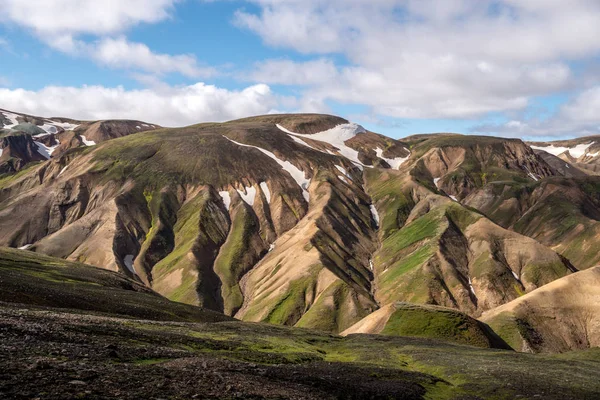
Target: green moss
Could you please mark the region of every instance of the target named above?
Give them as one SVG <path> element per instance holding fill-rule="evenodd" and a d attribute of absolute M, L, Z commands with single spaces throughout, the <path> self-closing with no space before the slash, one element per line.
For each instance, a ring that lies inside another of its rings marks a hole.
<path fill-rule="evenodd" d="M 0 188 L 4 188 L 9 186 L 14 183 L 20 179 L 28 176 L 33 177 L 35 172 L 42 162 L 32 162 L 27 164 L 24 168 L 19 171 L 15 173 L 6 174 L 0 175 Z"/>
<path fill-rule="evenodd" d="M 504 312 L 497 315 L 491 320 L 487 321 L 488 325 L 507 343 L 515 350 L 520 351 L 523 345 L 523 339 L 519 330 L 517 322 L 512 314 L 508 312 Z"/>
<path fill-rule="evenodd" d="M 406 306 L 400 306 L 390 317 L 385 327 L 381 333 L 385 335 L 425 337 L 441 339 L 483 347 L 489 346 L 489 341 L 475 320 L 459 312 L 445 309 L 422 306 Z"/>
<path fill-rule="evenodd" d="M 257 229 L 257 223 L 252 215 L 247 211 L 245 207 L 241 207 L 235 215 L 229 234 L 226 241 L 220 249 L 219 255 L 215 261 L 214 270 L 220 278 L 222 283 L 221 292 L 223 298 L 225 315 L 233 315 L 242 306 L 243 300 L 243 296 L 239 284 L 240 279 L 250 266 L 246 256 L 249 251 L 251 243 L 251 236 Z"/>
<path fill-rule="evenodd" d="M 416 268 L 420 266 L 432 256 L 435 251 L 433 246 L 430 245 L 421 247 L 409 255 L 405 257 L 400 261 L 389 268 L 385 275 L 381 279 L 382 290 L 385 292 L 387 291 L 394 290 L 394 285 L 406 274 L 412 271 Z"/>
<path fill-rule="evenodd" d="M 313 278 L 309 276 L 290 282 L 289 283 L 286 291 L 275 303 L 271 308 L 271 310 L 265 319 L 265 322 L 283 325 L 293 325 L 299 320 L 306 308 L 305 301 L 306 297 L 306 293 L 310 285 L 314 282 Z"/>

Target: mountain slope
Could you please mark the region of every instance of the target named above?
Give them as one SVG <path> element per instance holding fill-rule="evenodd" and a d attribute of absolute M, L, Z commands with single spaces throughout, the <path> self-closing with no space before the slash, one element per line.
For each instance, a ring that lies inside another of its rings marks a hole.
<path fill-rule="evenodd" d="M 213 322 L 231 320 L 226 316 L 196 307 L 169 301 L 143 285 L 112 272 L 82 264 L 74 263 L 22 250 L 4 248 L 0 248 L 0 301 L 38 306 L 73 309 L 89 312 L 99 312 L 137 318 L 166 321 Z"/>
<path fill-rule="evenodd" d="M 426 305 L 418 305 L 398 302 L 389 304 L 376 311 L 341 333 L 343 336 L 353 334 L 379 334 L 390 336 L 427 337 L 480 347 L 509 349 L 510 347 L 501 339 L 486 325 L 462 313 L 452 309 L 442 307 Z"/>
<path fill-rule="evenodd" d="M 473 193 L 465 200 L 465 204 L 477 209 L 502 226 L 533 238 L 550 247 L 568 259 L 578 270 L 597 265 L 600 261 L 600 254 L 594 250 L 600 245 L 600 178 L 592 176 L 573 178 L 555 178 L 525 184 L 504 182 L 492 183 Z"/>
<path fill-rule="evenodd" d="M 533 142 L 529 143 L 533 149 L 539 152 L 544 152 L 555 156 L 567 163 L 571 164 L 580 170 L 590 175 L 596 175 L 600 174 L 600 137 L 596 136 L 584 137 L 568 140 L 564 140 L 549 142 Z"/>
<path fill-rule="evenodd" d="M 569 261 L 537 241 L 495 224 L 486 215 L 461 202 L 493 183 L 506 182 L 521 186 L 561 175 L 522 141 L 496 138 L 431 135 L 399 141 L 381 136 L 343 119 L 329 115 L 303 114 L 261 116 L 223 123 L 205 123 L 182 128 L 155 129 L 68 150 L 41 164 L 31 165 L 0 180 L 0 244 L 13 247 L 29 246 L 32 251 L 119 271 L 173 300 L 201 306 L 249 321 L 266 322 L 341 332 L 379 308 L 398 301 L 448 306 L 476 316 L 576 270 Z"/>
<path fill-rule="evenodd" d="M 0 109 L 0 136 L 2 140 L 0 144 L 0 173 L 15 172 L 21 170 L 27 163 L 46 160 L 64 153 L 70 149 L 83 146 L 91 146 L 103 141 L 136 133 L 155 129 L 159 127 L 139 121 L 125 120 L 91 121 L 80 121 L 64 118 L 44 118 Z"/>
<path fill-rule="evenodd" d="M 548 352 L 563 352 L 574 349 L 582 349 L 600 346 L 600 267 L 594 267 L 557 280 L 511 302 L 483 314 L 481 319 L 488 324 L 505 340 L 514 348 L 521 351 Z"/>

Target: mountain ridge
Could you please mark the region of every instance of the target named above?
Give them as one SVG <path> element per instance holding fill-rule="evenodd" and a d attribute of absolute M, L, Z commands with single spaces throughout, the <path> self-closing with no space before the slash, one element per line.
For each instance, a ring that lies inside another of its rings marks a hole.
<path fill-rule="evenodd" d="M 206 307 L 243 320 L 305 327 L 340 333 L 374 312 L 398 301 L 450 307 L 475 317 L 594 263 L 591 254 L 556 245 L 558 240 L 577 244 L 575 231 L 559 229 L 550 238 L 541 231 L 547 224 L 513 223 L 529 209 L 542 208 L 547 196 L 529 195 L 532 188 L 555 186 L 555 193 L 581 193 L 581 208 L 564 209 L 566 214 L 591 227 L 600 208 L 593 194 L 594 176 L 568 176 L 522 140 L 450 134 L 414 136 L 400 140 L 384 137 L 336 116 L 313 114 L 281 114 L 246 118 L 222 123 L 205 123 L 179 128 L 163 128 L 147 123 L 149 129 L 136 132 L 136 121 L 110 121 L 112 136 L 99 139 L 97 144 L 68 148 L 45 161 L 5 175 L 0 181 L 0 243 L 121 272 L 173 300 Z M 590 230 L 584 245 L 593 246 L 599 238 Z M 499 212 L 510 205 L 510 221 Z M 556 212 L 550 226 L 561 226 Z M 515 211 L 514 204 L 530 204 Z"/>

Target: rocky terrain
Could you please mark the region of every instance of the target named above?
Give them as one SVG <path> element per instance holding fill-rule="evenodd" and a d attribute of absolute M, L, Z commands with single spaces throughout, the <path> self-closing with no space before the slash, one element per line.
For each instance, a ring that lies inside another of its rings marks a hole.
<path fill-rule="evenodd" d="M 179 128 L 165 128 L 138 121 L 76 121 L 63 118 L 42 118 L 1 110 L 3 128 L 0 164 L 0 245 L 22 250 L 2 250 L 3 291 L 0 301 L 28 304 L 32 307 L 56 307 L 135 318 L 186 321 L 211 317 L 311 329 L 314 335 L 341 334 L 378 334 L 391 341 L 405 337 L 447 341 L 462 345 L 532 352 L 564 352 L 598 346 L 598 332 L 593 315 L 600 299 L 594 294 L 594 267 L 600 263 L 600 179 L 594 171 L 596 141 L 592 137 L 564 143 L 526 143 L 522 140 L 450 134 L 418 135 L 395 141 L 336 116 L 309 114 L 268 115 L 221 123 L 205 123 Z M 102 298 L 107 286 L 114 296 Z"/>
<path fill-rule="evenodd" d="M 398 334 L 413 336 L 414 332 L 401 331 L 402 316 L 392 315 L 386 328 L 394 331 L 393 336 L 349 334 L 345 337 L 298 328 L 240 322 L 197 307 L 170 302 L 120 274 L 20 250 L 0 249 L 0 358 L 3 362 L 0 372 L 0 398 L 83 399 L 189 398 L 384 399 L 390 398 L 411 399 L 435 398 L 444 399 L 516 398 L 577 399 L 595 398 L 600 390 L 600 354 L 597 349 L 553 355 L 536 355 L 457 344 L 430 338 L 455 325 L 446 323 L 458 316 L 461 322 L 469 325 L 470 337 L 489 337 L 489 331 L 474 328 L 473 320 L 455 311 L 428 306 L 395 305 L 396 312 L 424 311 L 433 321 L 440 312 L 445 321 L 428 330 L 429 338 L 394 336 Z M 419 319 L 413 314 L 409 328 Z"/>

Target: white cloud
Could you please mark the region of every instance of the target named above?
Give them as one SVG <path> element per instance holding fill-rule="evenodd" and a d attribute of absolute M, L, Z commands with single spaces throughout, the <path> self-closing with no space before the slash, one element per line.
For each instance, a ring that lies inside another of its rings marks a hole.
<path fill-rule="evenodd" d="M 327 65 L 321 60 L 298 63 L 275 61 L 262 62 L 250 76 L 271 80 L 275 83 L 306 84 L 305 95 L 319 102 L 333 100 L 344 103 L 369 105 L 373 113 L 402 118 L 475 118 L 490 112 L 522 110 L 530 104 L 531 98 L 571 89 L 579 79 L 569 67 L 569 60 L 588 60 L 600 51 L 600 2 L 593 0 L 517 0 L 484 1 L 480 0 L 331 0 L 249 0 L 259 6 L 259 12 L 240 10 L 235 14 L 235 25 L 257 33 L 268 45 L 322 57 L 327 54 L 344 55 L 350 65 L 339 66 Z"/>
<path fill-rule="evenodd" d="M 266 114 L 288 100 L 276 96 L 267 85 L 253 85 L 237 92 L 200 83 L 189 86 L 134 90 L 127 90 L 122 87 L 111 88 L 100 86 L 66 87 L 50 86 L 37 91 L 30 91 L 22 89 L 0 89 L 0 96 L 3 108 L 19 112 L 43 116 L 63 116 L 78 119 L 90 120 L 118 118 L 142 120 L 167 126 L 179 126 L 211 121 L 224 121 L 251 115 Z"/>
<path fill-rule="evenodd" d="M 155 73 L 160 74 L 176 72 L 189 77 L 208 77 L 216 75 L 217 71 L 213 68 L 209 67 L 200 67 L 193 55 L 178 55 L 158 54 L 151 51 L 145 44 L 128 42 L 123 36 L 115 39 L 106 38 L 92 45 L 85 45 L 85 50 L 89 56 L 102 64 L 115 68 L 132 69 L 138 69 Z"/>
<path fill-rule="evenodd" d="M 139 70 L 154 74 L 177 73 L 190 77 L 209 77 L 216 74 L 216 69 L 200 66 L 194 56 L 188 54 L 172 55 L 153 52 L 147 45 L 128 41 L 121 33 L 140 23 L 155 23 L 169 18 L 169 12 L 179 0 L 49 0 L 4 0 L 3 8 L 8 19 L 33 31 L 40 39 L 53 48 L 70 55 L 88 57 L 103 65 L 113 68 Z M 100 38 L 94 41 L 85 41 L 79 38 L 84 35 L 94 35 Z"/>
<path fill-rule="evenodd" d="M 69 36 L 83 34 L 105 35 L 119 33 L 132 26 L 142 23 L 155 23 L 169 17 L 169 12 L 178 0 L 100 0 L 2 0 L 3 15 L 18 24 L 29 28 L 43 36 Z"/>
<path fill-rule="evenodd" d="M 534 137 L 538 136 L 551 137 L 574 137 L 600 134 L 600 115 L 598 111 L 600 107 L 600 86 L 596 86 L 582 92 L 564 104 L 552 115 L 546 119 L 532 118 L 519 120 L 515 119 L 503 124 L 485 124 L 474 127 L 472 131 L 483 133 L 517 137 Z"/>

